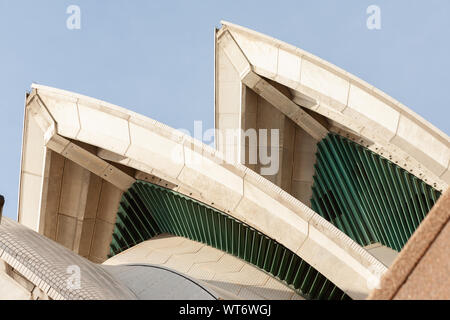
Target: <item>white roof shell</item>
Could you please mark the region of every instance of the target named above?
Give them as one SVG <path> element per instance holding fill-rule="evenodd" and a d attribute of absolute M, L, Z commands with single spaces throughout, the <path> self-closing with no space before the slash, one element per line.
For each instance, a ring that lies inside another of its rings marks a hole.
<path fill-rule="evenodd" d="M 301 202 L 251 170 L 241 165 L 225 163 L 219 152 L 165 125 L 122 108 L 101 101 L 65 91 L 34 84 L 33 91 L 27 99 L 26 119 L 20 188 L 19 222 L 42 233 L 45 225 L 47 204 L 52 200 L 52 195 L 48 196 L 48 151 L 59 153 L 113 184 L 118 189 L 125 190 L 136 180 L 114 166 L 109 165 L 101 157 L 108 158 L 118 163 L 161 178 L 171 183 L 174 189 L 223 211 L 244 222 L 287 247 L 309 263 L 353 298 L 363 298 L 370 292 L 370 279 L 378 278 L 386 271 L 386 267 L 356 243 Z M 96 155 L 83 150 L 71 141 L 87 143 L 98 148 Z M 197 161 L 189 161 L 189 157 L 196 157 Z"/>
<path fill-rule="evenodd" d="M 363 298 L 371 291 L 371 284 L 385 272 L 386 267 L 360 246 L 300 201 L 243 165 L 226 163 L 219 152 L 159 122 L 106 102 L 61 90 L 34 84 L 26 102 L 18 218 L 19 222 L 43 234 L 49 218 L 55 220 L 54 215 L 69 219 L 60 207 L 65 205 L 77 212 L 71 224 L 84 224 L 88 219 L 89 199 L 85 197 L 82 209 L 77 202 L 54 199 L 54 192 L 64 187 L 53 183 L 52 163 L 54 154 L 69 159 L 92 176 L 108 184 L 100 189 L 109 190 L 104 197 L 117 204 L 121 195 L 136 179 L 159 178 L 177 191 L 197 199 L 231 215 L 279 242 L 300 256 L 353 298 Z M 224 27 L 218 32 L 217 37 L 228 30 L 249 62 L 249 68 L 258 75 L 282 84 L 290 89 L 295 103 L 319 113 L 331 121 L 334 130 L 349 133 L 373 151 L 391 159 L 421 178 L 441 189 L 446 189 L 450 181 L 449 161 L 450 157 L 450 142 L 447 136 L 401 104 L 380 91 L 342 70 L 304 51 L 242 27 L 223 22 Z M 95 239 L 102 238 L 101 251 L 109 244 L 108 232 L 113 224 L 116 206 L 94 208 L 100 216 L 102 209 L 111 216 L 92 223 L 89 249 L 95 252 Z M 86 235 L 76 227 L 68 240 L 74 251 L 79 250 Z M 83 189 L 84 180 L 79 181 L 81 190 L 91 190 L 94 185 L 91 178 Z M 87 255 L 95 261 L 102 262 L 100 257 Z M 57 233 L 62 224 L 58 222 L 53 233 Z"/>
<path fill-rule="evenodd" d="M 228 57 L 243 79 L 251 71 L 264 78 L 272 80 L 289 88 L 293 102 L 326 117 L 331 123 L 331 130 L 350 135 L 352 139 L 397 164 L 439 190 L 446 190 L 450 182 L 450 140 L 447 135 L 399 102 L 373 86 L 332 64 L 303 50 L 252 30 L 228 22 L 222 21 L 223 27 L 217 32 L 216 41 L 220 43 L 222 37 L 229 33 L 240 48 L 244 57 L 229 52 Z M 219 71 L 216 65 L 216 84 Z M 220 48 L 216 43 L 216 52 Z M 216 124 L 218 119 L 216 109 Z"/>

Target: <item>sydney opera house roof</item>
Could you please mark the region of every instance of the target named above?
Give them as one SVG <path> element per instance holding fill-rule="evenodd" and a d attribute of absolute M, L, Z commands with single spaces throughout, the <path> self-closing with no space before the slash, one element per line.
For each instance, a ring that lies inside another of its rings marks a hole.
<path fill-rule="evenodd" d="M 224 21 L 215 36 L 215 149 L 157 121 L 103 101 L 62 90 L 34 84 L 26 99 L 20 180 L 18 224 L 3 217 L 0 227 L 0 282 L 15 288 L 16 298 L 92 299 L 365 299 L 379 286 L 380 280 L 416 231 L 450 183 L 450 140 L 448 136 L 396 100 L 345 71 L 305 51 L 264 35 Z M 67 288 L 67 267 L 78 265 L 82 274 L 80 288 Z M 277 171 L 259 158 L 249 159 L 251 153 L 276 155 Z M 280 141 L 264 141 L 263 130 L 277 130 Z M 234 139 L 228 139 L 229 132 L 238 132 Z M 0 289 L 0 299 L 8 294 Z"/>

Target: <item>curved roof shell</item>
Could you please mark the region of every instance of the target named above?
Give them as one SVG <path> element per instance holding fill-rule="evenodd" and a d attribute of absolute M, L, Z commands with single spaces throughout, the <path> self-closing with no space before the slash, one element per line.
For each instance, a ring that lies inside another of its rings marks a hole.
<path fill-rule="evenodd" d="M 267 97 L 271 90 L 264 86 L 267 80 L 281 85 L 288 89 L 286 94 L 294 104 L 324 117 L 328 122 L 328 129 L 349 137 L 373 151 L 389 159 L 442 192 L 450 184 L 450 140 L 447 135 L 392 97 L 344 70 L 303 50 L 252 30 L 228 22 L 222 21 L 222 28 L 216 32 L 216 61 L 220 60 L 222 50 L 233 66 L 241 83 L 255 91 L 295 122 L 299 123 L 288 107 L 289 102 L 281 98 Z M 220 113 L 244 113 L 249 107 L 247 103 L 234 96 L 240 96 L 239 89 L 227 89 L 235 80 L 223 66 L 216 62 L 216 125 L 220 127 L 226 120 L 220 118 Z M 226 96 L 225 107 L 220 105 L 222 92 Z M 316 130 L 316 135 L 324 134 Z M 235 103 L 240 104 L 232 110 Z M 302 128 L 311 127 L 307 125 Z"/>
<path fill-rule="evenodd" d="M 223 155 L 224 149 L 215 150 L 161 123 L 112 104 L 66 91 L 34 84 L 26 102 L 18 218 L 21 223 L 54 239 L 83 256 L 97 262 L 104 261 L 111 240 L 115 216 L 122 193 L 130 188 L 137 179 L 155 182 L 206 204 L 243 222 L 286 247 L 313 266 L 352 298 L 363 298 L 370 292 L 372 279 L 376 280 L 387 270 L 383 264 L 342 232 L 309 208 L 306 195 L 312 175 L 304 186 L 300 183 L 301 192 L 286 191 L 283 180 L 290 172 L 269 181 L 244 165 L 227 162 Z M 303 131 L 301 135 L 308 144 L 299 154 L 308 156 L 305 168 L 312 168 L 315 160 L 313 146 L 330 131 L 346 136 L 383 157 L 387 158 L 439 190 L 447 189 L 450 180 L 449 163 L 450 153 L 448 136 L 390 97 L 350 74 L 304 51 L 242 27 L 223 22 L 223 26 L 216 34 L 216 127 L 220 130 L 226 128 L 245 128 L 241 125 L 254 115 L 245 113 L 253 106 L 249 102 L 255 93 L 269 103 L 262 115 L 269 118 L 272 106 Z M 230 69 L 220 65 L 219 55 L 227 58 Z M 283 135 L 295 143 L 298 133 L 293 138 L 287 130 Z"/>
<path fill-rule="evenodd" d="M 46 219 L 55 219 L 48 215 L 53 195 L 47 196 L 53 185 L 49 184 L 52 175 L 47 163 L 49 151 L 59 154 L 113 185 L 116 189 L 126 191 L 136 179 L 117 167 L 124 166 L 165 181 L 178 191 L 212 206 L 242 221 L 296 253 L 353 298 L 365 297 L 370 290 L 367 279 L 378 278 L 387 268 L 357 244 L 301 202 L 251 170 L 239 164 L 229 164 L 222 158 L 221 153 L 165 125 L 119 107 L 94 99 L 64 91 L 33 84 L 33 92 L 27 97 L 26 120 L 22 166 L 19 214 L 19 221 L 35 230 L 45 232 Z M 56 211 L 60 221 L 67 221 L 65 212 L 61 212 L 61 206 L 68 205 L 63 199 Z M 87 151 L 80 143 L 88 144 L 96 148 L 95 153 Z M 75 233 L 72 244 L 84 237 Z M 82 216 L 76 216 L 77 222 L 82 223 Z M 98 224 L 105 224 L 101 218 Z M 31 160 L 42 158 L 40 162 Z"/>

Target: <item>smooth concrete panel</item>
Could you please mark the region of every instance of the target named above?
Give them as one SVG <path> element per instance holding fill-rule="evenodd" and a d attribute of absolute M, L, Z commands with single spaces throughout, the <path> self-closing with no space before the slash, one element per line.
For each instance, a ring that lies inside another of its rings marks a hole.
<path fill-rule="evenodd" d="M 220 71 L 217 74 L 215 86 L 215 129 L 218 129 L 215 139 L 216 148 L 223 153 L 230 152 L 230 147 L 233 157 L 233 162 L 238 160 L 239 141 L 228 141 L 226 134 L 227 129 L 237 130 L 240 126 L 241 116 L 241 96 L 242 86 L 239 74 L 237 72 L 227 56 L 221 48 L 217 46 L 216 51 L 216 68 Z"/>
<path fill-rule="evenodd" d="M 44 173 L 44 166 L 45 150 L 43 133 L 36 122 L 34 117 L 26 111 L 25 114 L 21 164 L 21 171 L 19 191 L 18 220 L 34 230 L 39 230 L 39 226 L 40 198 L 40 194 L 42 191 L 42 184 L 41 180 Z"/>
<path fill-rule="evenodd" d="M 233 33 L 232 35 L 237 43 L 243 49 L 246 56 L 252 65 L 257 66 L 266 71 L 268 75 L 276 76 L 278 69 L 277 67 L 278 63 L 278 48 L 270 44 L 255 37 L 248 36 L 244 36 L 239 33 Z"/>
<path fill-rule="evenodd" d="M 332 98 L 337 101 L 343 105 L 347 105 L 347 102 L 349 90 L 349 81 L 340 77 L 333 73 L 304 58 L 302 63 L 301 84 L 310 88 L 316 91 Z"/>
<path fill-rule="evenodd" d="M 52 115 L 52 116 L 59 125 L 58 128 L 58 133 L 63 136 L 74 138 L 79 133 L 80 127 L 77 103 L 78 99 L 74 97 L 70 97 L 70 98 L 65 95 L 52 92 L 45 91 L 45 94 L 39 96 L 43 102 L 45 106 Z M 38 88 L 37 92 L 40 93 Z"/>
<path fill-rule="evenodd" d="M 219 79 L 218 80 L 222 83 L 233 83 L 240 82 L 240 78 L 238 73 L 235 70 L 235 69 L 227 56 L 221 48 L 217 48 L 217 53 L 216 51 L 217 59 L 217 63 Z"/>
<path fill-rule="evenodd" d="M 428 135 L 425 129 L 416 123 L 404 116 L 401 116 L 397 133 L 392 142 L 397 144 L 401 144 L 406 151 L 412 156 L 421 162 L 427 167 L 436 172 L 443 172 L 447 167 L 450 157 L 450 149 L 446 147 L 443 143 L 432 136 Z M 431 154 L 435 155 L 432 159 L 428 156 Z"/>
<path fill-rule="evenodd" d="M 220 128 L 220 130 L 224 131 L 228 129 L 236 130 L 239 128 L 240 124 L 240 114 L 238 113 L 220 113 L 219 116 L 218 114 L 219 118 L 218 128 Z"/>
<path fill-rule="evenodd" d="M 240 112 L 240 92 L 241 88 L 240 81 L 234 82 L 221 82 L 218 91 L 218 97 L 220 105 L 218 112 L 220 114 L 224 113 L 228 113 L 239 114 Z"/>
<path fill-rule="evenodd" d="M 27 135 L 33 137 L 33 141 L 30 141 L 23 146 L 23 153 L 27 156 L 23 158 L 22 170 L 28 173 L 36 175 L 42 175 L 43 171 L 44 152 L 45 148 L 43 145 L 44 140 L 42 131 L 36 122 L 33 117 L 27 116 L 26 121 L 25 128 Z"/>
<path fill-rule="evenodd" d="M 397 128 L 400 114 L 387 104 L 376 98 L 371 94 L 365 90 L 358 87 L 352 84 L 350 88 L 349 98 L 348 103 L 348 107 L 356 111 L 372 120 L 379 125 L 383 126 L 392 133 L 391 139 L 395 135 Z"/>
<path fill-rule="evenodd" d="M 107 149 L 118 154 L 124 155 L 129 146 L 130 142 L 128 122 L 127 120 L 116 116 L 103 110 L 101 106 L 95 105 L 90 105 L 81 101 L 78 104 L 80 122 L 81 124 L 81 129 L 77 136 L 77 139 L 90 144 Z"/>
<path fill-rule="evenodd" d="M 218 92 L 218 99 L 221 106 L 218 110 L 218 114 L 227 113 L 240 114 L 240 89 L 241 91 L 240 81 L 238 82 L 225 82 L 221 83 Z"/>
<path fill-rule="evenodd" d="M 65 160 L 62 156 L 50 150 L 51 154 L 48 160 L 50 163 L 50 170 L 48 179 L 47 194 L 47 198 L 42 200 L 46 202 L 45 208 L 45 212 L 41 213 L 45 215 L 44 235 L 52 240 L 56 240 L 57 217 L 59 209 L 61 190 Z"/>
<path fill-rule="evenodd" d="M 302 62 L 303 64 L 302 58 L 283 49 L 278 49 L 278 57 L 277 76 L 275 80 L 277 80 L 280 78 L 285 81 L 291 82 L 293 86 L 297 83 L 300 82 L 301 74 Z"/>
<path fill-rule="evenodd" d="M 131 144 L 125 156 L 147 164 L 152 167 L 156 168 L 171 177 L 177 177 L 184 165 L 183 146 L 178 143 L 153 132 L 143 127 L 132 122 L 130 122 L 130 128 Z"/>
<path fill-rule="evenodd" d="M 21 181 L 20 198 L 21 200 L 20 204 L 19 219 L 20 223 L 24 225 L 33 230 L 38 230 L 39 225 L 40 199 L 40 194 L 42 183 L 42 177 L 22 172 Z"/>

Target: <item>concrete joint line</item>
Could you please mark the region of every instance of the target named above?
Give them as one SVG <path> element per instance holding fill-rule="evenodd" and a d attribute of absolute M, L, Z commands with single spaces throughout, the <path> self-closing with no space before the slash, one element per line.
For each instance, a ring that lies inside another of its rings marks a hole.
<path fill-rule="evenodd" d="M 245 180 L 246 172 L 242 178 L 243 182 L 242 189 L 242 195 L 239 200 L 235 207 L 231 210 L 235 213 L 240 204 L 242 200 L 245 196 Z"/>
<path fill-rule="evenodd" d="M 303 65 L 304 55 L 300 55 L 300 69 L 299 82 L 298 82 L 301 87 L 302 84 L 302 71 Z"/>
<path fill-rule="evenodd" d="M 184 142 L 186 140 L 183 138 L 181 143 L 182 147 L 183 159 L 183 165 L 181 169 L 177 175 L 176 178 L 177 181 L 181 181 L 180 180 L 179 178 L 181 174 L 186 166 L 186 158 Z"/>
<path fill-rule="evenodd" d="M 277 75 L 278 73 L 279 68 L 280 52 L 280 48 L 278 44 L 277 48 L 277 52 L 276 65 L 276 70 L 275 68 Z"/>
<path fill-rule="evenodd" d="M 32 116 L 35 120 L 40 128 L 45 134 L 50 129 L 56 130 L 56 122 L 41 99 L 38 94 L 35 94 L 27 106 Z"/>
<path fill-rule="evenodd" d="M 387 141 L 390 143 L 391 143 L 391 142 L 397 135 L 399 127 L 401 115 L 398 118 L 396 128 L 395 134 Z"/>
<path fill-rule="evenodd" d="M 24 170 L 21 172 L 23 173 L 37 177 L 41 178 L 44 176 L 41 174 L 39 174 L 31 172 Z"/>
<path fill-rule="evenodd" d="M 295 253 L 296 255 L 300 256 L 300 254 L 298 253 L 302 248 L 308 239 L 309 238 L 310 230 L 310 223 L 308 219 L 308 224 L 307 233 L 305 238 L 302 242 L 297 249 Z"/>
<path fill-rule="evenodd" d="M 81 123 L 80 113 L 79 108 L 79 99 L 77 99 L 76 104 L 77 116 L 79 127 L 79 128 L 75 136 L 76 137 L 78 138 L 79 133 L 80 133 L 82 128 Z"/>
<path fill-rule="evenodd" d="M 350 94 L 351 86 L 352 84 L 350 80 L 349 79 L 348 84 L 347 97 L 345 107 L 339 112 L 343 113 L 346 108 L 348 108 Z"/>
<path fill-rule="evenodd" d="M 127 121 L 128 132 L 129 138 L 129 144 L 124 153 L 124 156 L 127 157 L 126 155 L 129 150 L 130 149 L 132 144 L 131 136 L 130 121 L 130 117 Z M 80 127 L 81 129 L 81 125 L 80 123 Z"/>

